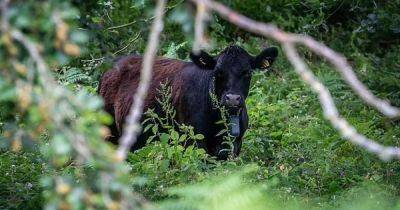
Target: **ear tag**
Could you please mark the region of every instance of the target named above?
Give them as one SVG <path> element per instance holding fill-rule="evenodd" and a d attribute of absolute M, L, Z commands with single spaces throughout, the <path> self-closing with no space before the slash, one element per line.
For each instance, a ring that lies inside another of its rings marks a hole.
<path fill-rule="evenodd" d="M 239 116 L 235 115 L 231 116 L 230 117 L 229 123 L 230 129 L 230 134 L 235 137 L 238 137 L 240 134 L 240 127 Z"/>
<path fill-rule="evenodd" d="M 270 66 L 270 64 L 268 60 L 263 60 L 262 64 L 262 68 L 264 68 L 264 69 Z"/>
<path fill-rule="evenodd" d="M 204 65 L 206 65 L 206 64 L 203 59 L 204 58 L 199 58 L 200 63 Z"/>

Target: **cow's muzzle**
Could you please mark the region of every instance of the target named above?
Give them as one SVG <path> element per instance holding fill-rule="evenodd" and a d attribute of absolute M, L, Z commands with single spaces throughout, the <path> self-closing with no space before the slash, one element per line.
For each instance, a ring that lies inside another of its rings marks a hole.
<path fill-rule="evenodd" d="M 244 102 L 242 97 L 240 96 L 242 95 L 234 94 L 226 94 L 223 98 L 222 103 L 223 101 L 223 105 L 227 106 L 229 108 L 238 108 L 242 107 Z"/>

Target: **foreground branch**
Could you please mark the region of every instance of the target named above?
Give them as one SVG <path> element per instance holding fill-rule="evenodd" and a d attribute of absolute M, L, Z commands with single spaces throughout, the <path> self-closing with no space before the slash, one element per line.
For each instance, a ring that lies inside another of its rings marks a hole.
<path fill-rule="evenodd" d="M 195 54 L 199 54 L 201 49 L 206 46 L 206 42 L 204 39 L 204 24 L 206 20 L 207 16 L 207 9 L 203 1 L 199 1 L 199 2 L 197 5 L 197 11 L 195 19 L 195 26 L 196 24 L 195 31 L 195 35 L 194 33 L 195 39 L 193 45 L 193 53 Z"/>
<path fill-rule="evenodd" d="M 9 29 L 9 19 L 7 9 L 8 11 L 8 6 L 10 2 L 10 0 L 4 0 L 0 3 L 1 19 L 1 29 L 2 33 L 7 33 Z"/>
<path fill-rule="evenodd" d="M 18 141 L 21 145 L 21 138 L 36 139 L 46 130 L 46 134 L 50 136 L 49 144 L 43 145 L 45 155 L 48 159 L 49 166 L 56 170 L 65 165 L 67 157 L 72 159 L 66 163 L 73 162 L 79 170 L 89 164 L 93 170 L 97 171 L 99 175 L 88 174 L 84 172 L 86 176 L 77 176 L 79 183 L 72 180 L 70 176 L 59 174 L 52 176 L 48 185 L 53 187 L 54 196 L 47 198 L 47 207 L 72 209 L 84 206 L 88 208 L 129 209 L 135 209 L 141 206 L 150 206 L 145 199 L 132 191 L 129 187 L 129 179 L 125 179 L 130 170 L 122 163 L 116 163 L 114 159 L 107 154 L 110 148 L 104 144 L 100 146 L 98 140 L 101 135 L 100 124 L 93 123 L 87 124 L 86 118 L 78 115 L 82 113 L 94 113 L 95 108 L 84 103 L 81 92 L 77 95 L 62 87 L 58 84 L 52 74 L 46 61 L 46 50 L 41 50 L 41 45 L 33 40 L 29 32 L 38 30 L 42 34 L 48 33 L 34 27 L 26 32 L 19 30 L 9 23 L 10 5 L 10 0 L 0 0 L 1 19 L 0 26 L 2 40 L 6 40 L 5 49 L 11 55 L 5 55 L 5 58 L 9 58 L 13 64 L 24 66 L 29 74 L 38 78 L 38 83 L 30 81 L 28 77 L 25 78 L 21 75 L 11 71 L 18 71 L 17 67 L 1 69 L 11 79 L 9 84 L 15 84 L 18 101 L 18 111 L 16 115 L 28 116 L 22 121 L 28 126 L 18 130 L 10 129 L 9 133 L 14 132 L 16 133 L 5 138 L 13 143 Z M 51 13 L 56 30 L 60 28 L 59 24 L 65 24 L 57 11 Z M 27 108 L 28 106 L 38 111 L 41 116 L 30 119 L 31 114 Z M 83 197 L 79 195 L 71 201 L 68 196 L 78 190 Z M 62 31 L 63 41 L 67 41 L 68 30 Z M 111 188 L 111 183 L 123 187 Z M 87 194 L 92 198 L 102 198 L 105 200 L 97 199 L 87 199 Z M 10 120 L 10 124 L 20 122 L 16 120 Z M 82 124 L 89 126 L 85 129 L 81 129 Z M 94 114 L 88 118 L 98 119 Z M 25 67 L 25 63 L 33 64 Z M 52 50 L 58 50 L 46 45 Z M 61 146 L 65 148 L 60 150 Z"/>
<path fill-rule="evenodd" d="M 343 137 L 347 139 L 354 144 L 358 145 L 362 147 L 368 151 L 379 155 L 381 159 L 386 160 L 393 158 L 397 158 L 400 159 L 400 148 L 394 147 L 385 147 L 357 132 L 356 129 L 340 116 L 329 91 L 315 76 L 305 63 L 300 57 L 296 50 L 292 44 L 286 43 L 284 46 L 284 50 L 288 59 L 294 67 L 295 71 L 299 74 L 304 81 L 311 86 L 312 90 L 318 94 L 320 102 L 322 106 L 324 117 L 329 120 L 332 125 L 338 130 Z"/>
<path fill-rule="evenodd" d="M 124 160 L 131 147 L 137 140 L 138 134 L 140 130 L 140 119 L 142 115 L 144 101 L 147 95 L 147 92 L 149 88 L 152 76 L 153 66 L 158 46 L 160 34 L 163 28 L 163 21 L 164 11 L 166 4 L 166 0 L 158 0 L 155 12 L 155 20 L 152 26 L 151 32 L 149 40 L 143 60 L 142 65 L 141 75 L 139 85 L 137 91 L 133 97 L 133 102 L 128 116 L 127 117 L 122 137 L 120 139 L 119 145 L 117 152 L 117 158 L 120 160 Z"/>
<path fill-rule="evenodd" d="M 347 84 L 351 87 L 356 94 L 368 104 L 375 108 L 383 114 L 391 118 L 400 117 L 400 112 L 399 108 L 390 105 L 388 102 L 378 98 L 360 81 L 347 61 L 345 57 L 319 42 L 308 36 L 289 33 L 284 32 L 272 24 L 257 22 L 236 12 L 221 4 L 210 0 L 190 0 L 198 5 L 198 15 L 204 11 L 199 10 L 200 5 L 205 5 L 208 9 L 216 12 L 230 22 L 248 31 L 275 39 L 283 45 L 285 53 L 295 70 L 306 83 L 310 85 L 313 91 L 317 93 L 324 113 L 324 117 L 338 130 L 343 137 L 352 143 L 360 146 L 368 151 L 379 155 L 382 159 L 387 160 L 394 158 L 400 159 L 400 148 L 394 147 L 386 147 L 358 133 L 355 128 L 351 125 L 343 118 L 339 114 L 329 90 L 318 80 L 299 55 L 294 45 L 297 43 L 305 46 L 315 53 L 328 60 L 342 76 Z M 202 44 L 197 44 L 202 41 L 197 34 L 196 48 Z M 195 27 L 199 27 L 197 23 Z"/>

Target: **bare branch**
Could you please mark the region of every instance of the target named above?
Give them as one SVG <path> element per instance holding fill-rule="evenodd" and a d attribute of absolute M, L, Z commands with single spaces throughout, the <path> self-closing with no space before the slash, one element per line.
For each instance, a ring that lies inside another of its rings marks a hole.
<path fill-rule="evenodd" d="M 362 147 L 368 151 L 379 155 L 381 159 L 386 160 L 393 158 L 393 157 L 400 158 L 400 148 L 394 147 L 387 147 L 383 146 L 368 138 L 363 135 L 358 133 L 355 128 L 339 115 L 338 111 L 335 105 L 332 97 L 328 89 L 314 76 L 312 72 L 300 57 L 292 43 L 284 43 L 284 50 L 288 59 L 293 65 L 295 70 L 304 81 L 311 86 L 312 90 L 318 94 L 320 102 L 322 106 L 324 117 L 329 120 L 334 127 L 340 132 L 342 136 L 354 144 L 358 145 Z"/>
<path fill-rule="evenodd" d="M 3 0 L 0 5 L 1 9 L 1 30 L 4 34 L 5 33 L 8 31 L 9 27 L 9 20 L 8 13 L 7 11 L 10 0 Z"/>
<path fill-rule="evenodd" d="M 16 40 L 22 44 L 26 49 L 36 64 L 38 72 L 43 76 L 39 78 L 43 79 L 42 77 L 46 77 L 46 79 L 48 75 L 47 70 L 47 66 L 38 49 L 36 44 L 27 39 L 20 31 L 16 30 L 12 30 L 11 33 L 12 38 Z"/>
<path fill-rule="evenodd" d="M 200 0 L 198 4 L 197 5 L 197 11 L 195 21 L 195 39 L 193 45 L 193 53 L 198 54 L 199 54 L 201 49 L 206 46 L 206 43 L 204 39 L 204 24 L 206 20 L 207 16 L 206 6 L 202 0 Z"/>
<path fill-rule="evenodd" d="M 124 160 L 132 145 L 136 142 L 138 134 L 141 128 L 140 123 L 140 119 L 142 115 L 144 101 L 147 95 L 148 90 L 151 82 L 153 66 L 158 46 L 160 34 L 163 28 L 163 21 L 164 11 L 166 4 L 166 0 L 158 0 L 155 12 L 155 20 L 152 26 L 150 37 L 146 49 L 143 60 L 142 65 L 141 75 L 139 85 L 137 91 L 133 97 L 133 103 L 130 109 L 130 113 L 127 117 L 126 122 L 124 129 L 117 152 L 117 158 L 120 160 Z"/>
<path fill-rule="evenodd" d="M 339 72 L 348 85 L 352 88 L 354 92 L 360 96 L 366 103 L 380 111 L 383 114 L 390 118 L 396 118 L 400 117 L 400 112 L 399 108 L 390 105 L 387 101 L 377 98 L 357 77 L 351 66 L 350 66 L 345 57 L 338 53 L 334 51 L 322 43 L 318 42 L 310 37 L 308 36 L 297 36 L 298 42 L 306 46 L 311 50 L 329 61 Z"/>
<path fill-rule="evenodd" d="M 311 86 L 312 90 L 318 94 L 325 118 L 339 131 L 343 138 L 347 139 L 352 143 L 360 146 L 368 151 L 378 155 L 381 159 L 386 160 L 393 158 L 400 159 L 400 148 L 396 147 L 387 147 L 380 144 L 373 140 L 369 139 L 363 135 L 358 133 L 355 128 L 351 125 L 343 118 L 339 114 L 329 90 L 318 80 L 299 55 L 294 45 L 297 43 L 306 46 L 315 53 L 328 60 L 340 73 L 346 82 L 354 91 L 354 92 L 368 104 L 387 116 L 393 118 L 400 116 L 400 110 L 396 107 L 392 106 L 387 102 L 376 97 L 363 83 L 359 81 L 356 75 L 351 67 L 348 63 L 345 57 L 319 42 L 308 36 L 289 33 L 282 31 L 272 24 L 258 22 L 251 19 L 236 12 L 221 4 L 211 0 L 190 0 L 198 5 L 205 5 L 208 9 L 216 12 L 224 18 L 234 24 L 248 31 L 275 39 L 283 45 L 285 53 L 295 70 L 304 81 Z M 195 43 L 201 42 L 200 35 L 196 34 L 196 39 Z M 197 23 L 195 27 L 200 27 Z"/>
<path fill-rule="evenodd" d="M 391 118 L 400 117 L 400 109 L 390 105 L 387 101 L 379 99 L 361 82 L 358 79 L 351 67 L 343 56 L 329 48 L 323 44 L 316 41 L 312 38 L 308 36 L 287 33 L 279 29 L 274 24 L 263 23 L 255 21 L 234 11 L 219 3 L 209 0 L 190 0 L 198 4 L 205 4 L 208 9 L 216 11 L 219 14 L 224 18 L 234 24 L 248 31 L 265 36 L 270 37 L 282 43 L 290 42 L 291 43 L 299 43 L 308 47 L 309 49 L 327 59 L 332 64 L 333 64 L 340 73 L 346 82 L 355 92 L 359 96 L 368 104 L 378 110 L 383 114 Z"/>

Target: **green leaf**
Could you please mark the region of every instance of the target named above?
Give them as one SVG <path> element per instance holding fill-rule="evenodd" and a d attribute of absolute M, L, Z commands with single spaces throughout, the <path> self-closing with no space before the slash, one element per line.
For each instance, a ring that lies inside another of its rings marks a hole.
<path fill-rule="evenodd" d="M 162 159 L 160 167 L 162 171 L 164 171 L 168 170 L 170 163 L 171 162 L 167 159 L 163 160 Z"/>
<path fill-rule="evenodd" d="M 175 141 L 178 141 L 179 139 L 179 133 L 177 131 L 173 130 L 171 132 L 171 139 Z"/>
<path fill-rule="evenodd" d="M 184 134 L 182 135 L 181 135 L 179 139 L 179 143 L 185 142 L 186 138 L 187 140 L 187 136 L 188 135 Z"/>
<path fill-rule="evenodd" d="M 154 124 L 154 126 L 152 128 L 152 132 L 153 134 L 157 134 L 158 130 L 158 124 Z"/>
<path fill-rule="evenodd" d="M 165 133 L 162 133 L 160 137 L 160 141 L 164 144 L 168 144 L 170 137 L 170 135 Z"/>
<path fill-rule="evenodd" d="M 146 126 L 143 130 L 143 132 L 145 132 L 149 130 L 153 125 L 154 124 L 150 124 L 146 125 Z"/>
<path fill-rule="evenodd" d="M 227 131 L 228 130 L 224 129 L 222 130 L 216 134 L 216 136 L 220 136 L 227 132 Z"/>
<path fill-rule="evenodd" d="M 16 96 L 16 93 L 15 88 L 1 88 L 0 97 L 0 101 L 14 100 Z"/>

